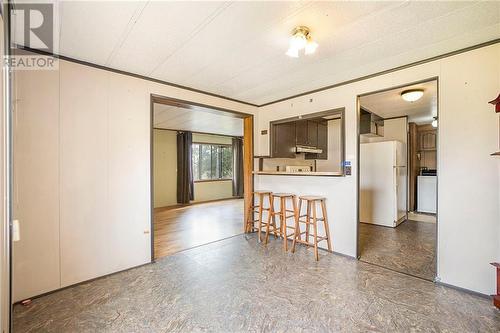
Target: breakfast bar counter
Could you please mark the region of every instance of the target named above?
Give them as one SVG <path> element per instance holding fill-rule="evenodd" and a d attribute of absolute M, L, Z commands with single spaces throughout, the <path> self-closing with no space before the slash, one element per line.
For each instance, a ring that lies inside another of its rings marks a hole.
<path fill-rule="evenodd" d="M 297 172 L 275 171 L 253 171 L 253 174 L 258 175 L 275 175 L 296 176 L 332 176 L 339 177 L 344 176 L 342 172 L 316 172 L 312 171 L 302 172 Z"/>

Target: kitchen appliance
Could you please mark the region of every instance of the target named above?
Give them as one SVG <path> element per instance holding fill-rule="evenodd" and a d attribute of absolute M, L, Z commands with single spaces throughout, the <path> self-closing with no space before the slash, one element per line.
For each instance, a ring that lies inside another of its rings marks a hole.
<path fill-rule="evenodd" d="M 310 146 L 297 145 L 296 148 L 296 153 L 315 153 L 320 154 L 324 151 L 323 150 L 316 147 Z"/>
<path fill-rule="evenodd" d="M 437 179 L 436 175 L 425 175 L 422 171 L 422 175 L 417 176 L 417 211 L 425 213 L 431 213 L 435 214 L 437 210 L 436 208 L 437 204 Z"/>
<path fill-rule="evenodd" d="M 285 171 L 290 173 L 299 172 L 311 172 L 311 166 L 286 166 L 285 169 Z"/>
<path fill-rule="evenodd" d="M 403 143 L 398 141 L 385 141 L 383 142 L 364 143 L 360 145 L 360 221 L 362 222 L 391 227 L 395 227 L 400 223 L 405 220 L 407 212 L 407 202 L 406 198 L 407 186 L 407 172 L 405 151 Z"/>
<path fill-rule="evenodd" d="M 437 174 L 437 173 L 436 169 L 434 169 L 422 168 L 420 172 L 420 175 L 425 176 L 436 176 Z"/>

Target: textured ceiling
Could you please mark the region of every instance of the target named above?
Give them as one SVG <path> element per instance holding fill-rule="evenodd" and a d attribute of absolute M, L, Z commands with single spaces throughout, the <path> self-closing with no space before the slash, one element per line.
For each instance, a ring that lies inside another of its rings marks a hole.
<path fill-rule="evenodd" d="M 360 105 L 370 111 L 384 118 L 408 116 L 408 122 L 415 122 L 420 125 L 432 122 L 434 116 L 437 116 L 437 81 L 434 80 L 429 82 L 417 84 L 368 95 L 360 97 Z M 410 89 L 424 89 L 424 95 L 418 100 L 414 102 L 408 102 L 402 99 L 401 94 L 403 91 Z"/>
<path fill-rule="evenodd" d="M 224 115 L 220 113 L 215 113 L 208 109 L 196 107 L 192 107 L 188 109 L 180 107 L 155 103 L 154 108 L 153 123 L 155 128 L 169 129 L 174 130 L 181 130 L 214 134 L 220 134 L 234 136 L 243 136 L 243 119 L 229 115 Z"/>
<path fill-rule="evenodd" d="M 269 1 L 224 2 L 162 1 L 93 1 L 87 2 L 59 1 L 57 7 L 60 27 L 59 54 L 70 57 L 257 104 L 261 104 L 366 75 L 500 38 L 500 1 L 482 2 L 465 1 L 399 2 L 377 1 L 361 2 Z M 311 30 L 312 36 L 320 44 L 316 54 L 295 59 L 285 56 L 290 31 L 297 25 L 307 25 Z"/>

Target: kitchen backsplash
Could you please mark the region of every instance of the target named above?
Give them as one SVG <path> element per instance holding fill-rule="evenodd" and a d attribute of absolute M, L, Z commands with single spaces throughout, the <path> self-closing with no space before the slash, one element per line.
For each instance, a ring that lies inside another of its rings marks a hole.
<path fill-rule="evenodd" d="M 296 158 L 290 159 L 292 158 L 271 158 L 263 160 L 263 171 L 277 171 L 278 166 L 280 171 L 285 171 L 286 166 L 308 166 L 314 168 L 315 162 L 314 160 L 305 160 L 305 154 L 297 154 Z"/>

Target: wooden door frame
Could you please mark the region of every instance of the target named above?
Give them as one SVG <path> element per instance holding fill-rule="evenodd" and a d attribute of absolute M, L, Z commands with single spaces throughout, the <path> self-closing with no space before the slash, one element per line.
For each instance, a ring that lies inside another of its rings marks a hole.
<path fill-rule="evenodd" d="M 194 111 L 203 112 L 199 109 L 204 109 L 203 111 L 224 115 L 230 115 L 236 118 L 243 119 L 244 128 L 243 139 L 243 171 L 244 177 L 243 181 L 244 185 L 244 218 L 242 222 L 242 232 L 245 232 L 245 224 L 250 206 L 253 200 L 254 178 L 253 172 L 254 158 L 253 148 L 254 144 L 254 135 L 253 131 L 254 125 L 254 115 L 233 110 L 214 106 L 155 94 L 151 94 L 150 97 L 150 197 L 151 201 L 150 210 L 151 258 L 151 262 L 155 262 L 154 255 L 154 155 L 154 104 L 162 104 L 180 107 Z"/>

